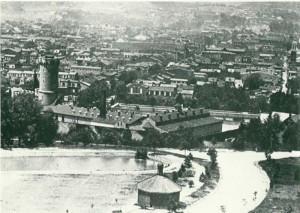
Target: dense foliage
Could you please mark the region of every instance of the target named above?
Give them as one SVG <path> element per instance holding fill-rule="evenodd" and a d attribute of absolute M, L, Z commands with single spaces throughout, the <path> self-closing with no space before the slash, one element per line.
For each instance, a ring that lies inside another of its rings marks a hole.
<path fill-rule="evenodd" d="M 12 139 L 17 138 L 19 142 L 19 146 L 34 147 L 38 146 L 39 143 L 42 143 L 48 146 L 52 144 L 57 132 L 58 127 L 57 123 L 54 119 L 52 114 L 48 112 L 49 113 L 41 114 L 42 107 L 32 94 L 24 94 L 16 96 L 13 98 L 11 98 L 10 93 L 3 91 L 1 97 L 1 139 L 3 143 L 2 145 L 8 147 L 12 145 Z"/>
<path fill-rule="evenodd" d="M 143 159 L 144 160 L 148 158 L 147 154 L 147 150 L 145 149 L 137 149 L 136 153 L 135 154 L 135 158 L 138 159 Z"/>
<path fill-rule="evenodd" d="M 248 92 L 241 88 L 237 89 L 228 87 L 216 87 L 212 85 L 206 85 L 202 86 L 196 86 L 194 93 L 194 99 L 186 102 L 187 105 L 193 107 L 203 107 L 211 109 L 228 110 L 237 111 L 241 111 L 258 112 L 267 110 L 267 104 L 266 99 L 250 99 L 250 96 Z"/>
<path fill-rule="evenodd" d="M 245 87 L 249 89 L 249 90 L 253 90 L 260 89 L 258 88 L 264 84 L 264 82 L 259 74 L 252 74 L 248 76 L 245 81 L 244 86 Z"/>
<path fill-rule="evenodd" d="M 299 97 L 295 97 L 294 95 L 287 94 L 280 92 L 279 92 L 272 94 L 270 97 L 270 109 L 273 111 L 291 113 L 297 114 L 299 113 L 300 105 L 299 106 L 300 101 Z"/>
<path fill-rule="evenodd" d="M 251 148 L 268 153 L 272 153 L 273 151 L 284 150 L 299 150 L 300 148 L 299 126 L 299 122 L 295 122 L 291 121 L 281 122 L 278 115 L 275 114 L 272 118 L 270 115 L 264 123 L 259 119 L 253 119 L 247 124 L 241 124 L 239 129 L 239 133 L 236 139 L 233 143 L 233 148 L 239 150 L 243 150 L 247 148 Z"/>
<path fill-rule="evenodd" d="M 110 94 L 109 91 L 107 83 L 104 81 L 95 81 L 95 82 L 91 84 L 91 86 L 86 89 L 79 92 L 78 97 L 78 106 L 89 108 L 96 107 L 100 110 L 100 115 L 104 117 L 105 117 L 107 112 L 106 107 L 106 97 Z"/>

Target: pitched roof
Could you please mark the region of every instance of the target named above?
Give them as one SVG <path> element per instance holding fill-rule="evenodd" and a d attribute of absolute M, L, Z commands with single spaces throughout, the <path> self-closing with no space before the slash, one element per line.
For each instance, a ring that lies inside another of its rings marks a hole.
<path fill-rule="evenodd" d="M 222 121 L 220 120 L 218 120 L 212 117 L 204 117 L 206 118 L 201 118 L 190 120 L 184 121 L 180 121 L 168 124 L 160 125 L 157 127 L 167 132 L 177 131 L 180 125 L 181 126 L 184 128 L 193 128 L 202 126 L 212 124 L 218 123 L 222 123 Z"/>
<path fill-rule="evenodd" d="M 146 192 L 155 193 L 167 193 L 165 194 L 171 193 L 181 192 L 181 187 L 174 182 L 164 176 L 158 175 L 153 176 L 153 177 L 146 179 L 138 184 L 138 189 Z"/>

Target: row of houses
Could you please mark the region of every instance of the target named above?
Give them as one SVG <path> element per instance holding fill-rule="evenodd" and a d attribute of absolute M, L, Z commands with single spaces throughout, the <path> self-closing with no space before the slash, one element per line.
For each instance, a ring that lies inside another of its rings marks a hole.
<path fill-rule="evenodd" d="M 167 84 L 162 83 L 159 81 L 153 81 L 152 84 L 148 81 L 138 80 L 137 81 L 133 83 L 129 83 L 127 86 L 129 95 L 149 95 L 153 96 L 170 97 L 174 97 L 178 94 L 182 94 L 183 98 L 185 98 L 189 99 L 193 97 L 194 87 L 195 86 L 189 86 L 185 84 L 179 84 L 175 83 Z"/>

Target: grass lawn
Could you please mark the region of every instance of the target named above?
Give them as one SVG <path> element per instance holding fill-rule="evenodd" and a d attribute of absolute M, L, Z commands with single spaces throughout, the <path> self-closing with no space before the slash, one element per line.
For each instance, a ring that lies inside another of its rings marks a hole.
<path fill-rule="evenodd" d="M 272 160 L 271 162 L 263 161 L 259 163 L 262 167 L 267 173 L 272 183 L 270 185 L 271 187 L 265 199 L 252 213 L 300 213 L 300 158 L 286 158 L 284 159 Z"/>

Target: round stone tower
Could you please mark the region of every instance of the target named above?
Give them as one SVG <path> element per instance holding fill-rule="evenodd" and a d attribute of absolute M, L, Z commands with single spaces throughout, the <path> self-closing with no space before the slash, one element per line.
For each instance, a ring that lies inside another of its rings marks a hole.
<path fill-rule="evenodd" d="M 48 55 L 44 56 L 39 57 L 39 71 L 40 75 L 39 84 L 39 99 L 42 105 L 49 105 L 53 103 L 57 97 L 58 83 L 58 75 L 59 59 L 56 58 L 52 55 Z"/>

